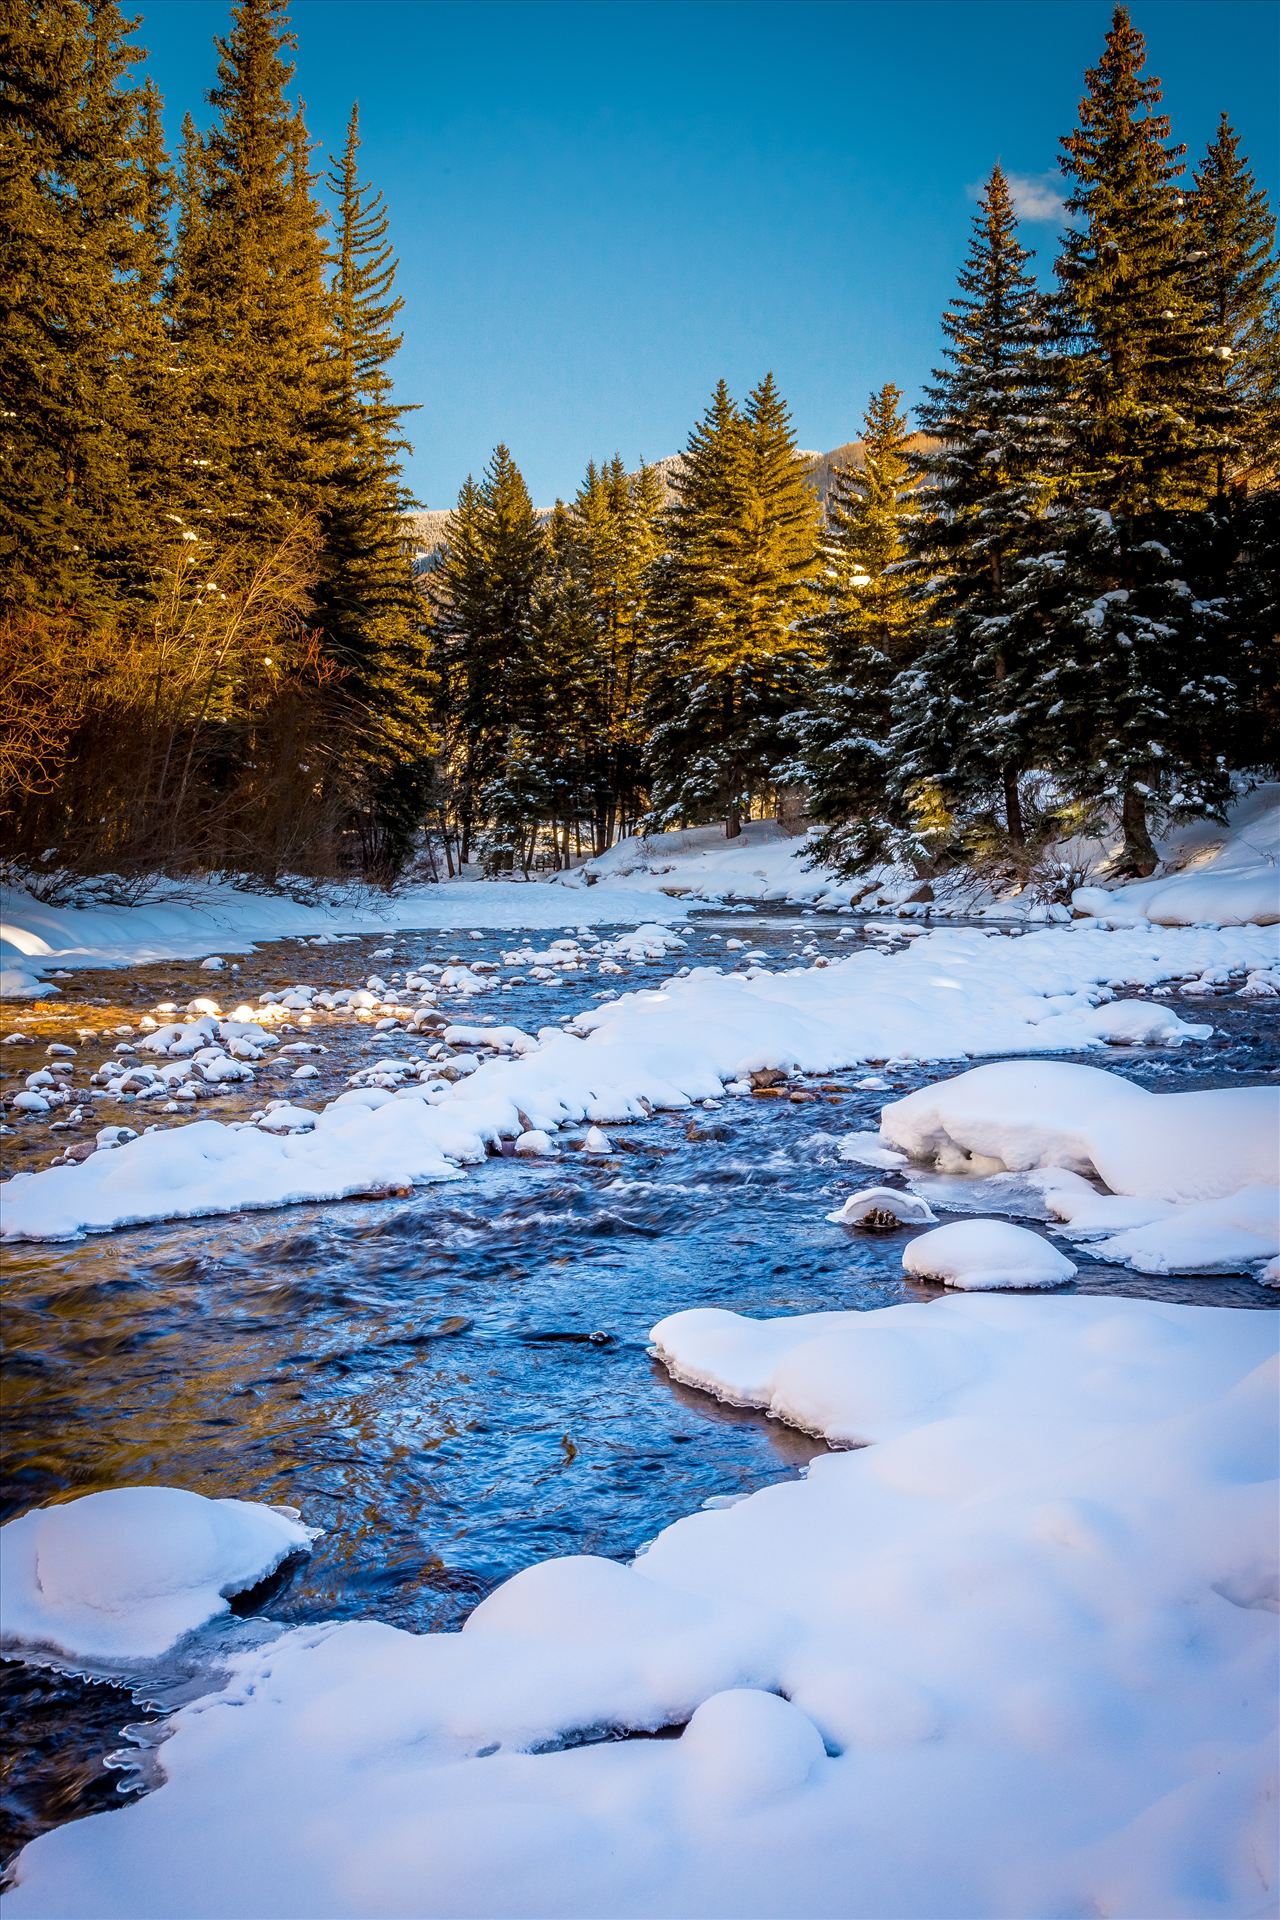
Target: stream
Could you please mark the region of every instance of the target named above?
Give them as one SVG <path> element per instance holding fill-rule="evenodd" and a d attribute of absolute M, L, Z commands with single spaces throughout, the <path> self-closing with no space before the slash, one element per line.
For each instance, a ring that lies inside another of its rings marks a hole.
<path fill-rule="evenodd" d="M 297 1506 L 324 1537 L 209 1635 L 209 1653 L 271 1623 L 370 1616 L 419 1631 L 455 1628 L 492 1587 L 534 1560 L 576 1552 L 626 1558 L 675 1517 L 801 1471 L 821 1443 L 676 1385 L 648 1355 L 648 1328 L 682 1306 L 723 1305 L 754 1315 L 875 1307 L 942 1292 L 901 1274 L 904 1233 L 862 1236 L 823 1218 L 847 1192 L 883 1177 L 835 1159 L 838 1135 L 875 1126 L 883 1101 L 961 1066 L 880 1067 L 889 1091 L 857 1088 L 868 1067 L 803 1082 L 809 1101 L 740 1097 L 610 1130 L 616 1150 L 600 1159 L 566 1151 L 550 1162 L 501 1157 L 406 1197 L 308 1206 L 135 1229 L 67 1244 L 15 1247 L 6 1258 L 2 1519 L 71 1493 L 146 1481 Z M 491 991 L 441 1003 L 460 1022 L 510 1021 L 532 1032 L 606 995 L 657 982 L 683 966 L 842 957 L 867 940 L 891 947 L 909 935 L 840 917 L 769 910 L 704 912 L 677 928 L 685 948 L 600 978 L 597 960 L 545 966 L 553 934 L 431 932 L 270 945 L 217 973 L 186 961 L 67 976 L 62 997 L 4 1016 L 30 1043 L 0 1047 L 0 1089 L 11 1095 L 53 1042 L 77 1047 L 75 1085 L 135 1034 L 140 1017 L 211 994 L 224 1010 L 296 984 L 356 986 L 430 962 L 493 966 Z M 110 1804 L 138 1779 L 105 1758 L 193 1682 L 189 1653 L 140 1691 L 0 1662 L 0 1859 L 46 1828 Z M 1238 1085 L 1275 1077 L 1278 1017 L 1263 1002 L 1173 995 L 1170 1005 L 1216 1028 L 1212 1040 L 1178 1050 L 1098 1050 L 1077 1056 L 1163 1090 Z M 300 1018 L 284 1038 L 324 1046 L 317 1076 L 291 1087 L 299 1056 L 263 1061 L 252 1084 L 210 1090 L 200 1117 L 239 1118 L 284 1092 L 311 1105 L 340 1093 L 353 1070 L 415 1049 L 346 1010 Z M 1092 1262 L 1078 1251 L 1078 1289 L 1265 1310 L 1278 1299 L 1248 1275 L 1154 1279 Z M 12 1120 L 8 1167 L 38 1166 L 106 1124 L 174 1123 L 142 1102 L 98 1097 L 82 1122 L 51 1132 L 68 1110 Z"/>

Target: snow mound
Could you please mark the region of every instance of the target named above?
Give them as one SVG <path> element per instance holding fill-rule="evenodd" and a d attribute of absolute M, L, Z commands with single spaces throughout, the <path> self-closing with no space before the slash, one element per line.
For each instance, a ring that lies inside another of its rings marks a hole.
<path fill-rule="evenodd" d="M 838 1209 L 828 1213 L 825 1217 L 832 1223 L 849 1226 L 861 1226 L 872 1216 L 874 1226 L 894 1224 L 901 1226 L 928 1224 L 937 1219 L 927 1201 L 913 1193 L 891 1188 L 874 1187 L 861 1190 L 849 1196 Z"/>
<path fill-rule="evenodd" d="M 955 1288 L 972 1291 L 1045 1289 L 1068 1283 L 1077 1271 L 1074 1264 L 1031 1230 L 998 1220 L 964 1220 L 946 1224 L 913 1240 L 902 1255 L 903 1270 L 919 1278 L 936 1280 Z"/>
<path fill-rule="evenodd" d="M 1201 1916 L 1260 1914 L 1280 1880 L 1274 1813 L 1277 1485 L 1276 1316 L 1117 1299 L 963 1295 L 869 1312 L 754 1321 L 702 1309 L 669 1317 L 652 1334 L 672 1374 L 859 1448 L 816 1458 L 806 1475 L 668 1526 L 631 1569 L 583 1556 L 531 1566 L 485 1601 L 461 1633 L 418 1636 L 366 1621 L 298 1628 L 236 1659 L 226 1690 L 184 1707 L 169 1721 L 158 1791 L 46 1834 L 21 1853 L 6 1920 L 124 1920 L 301 1913 L 313 1920 L 472 1915 L 914 1917 L 1087 1913 Z"/>
<path fill-rule="evenodd" d="M 1096 1240 L 1099 1255 L 1151 1273 L 1240 1268 L 1280 1253 L 1280 1088 L 1268 1086 L 1157 1095 L 1109 1071 L 1063 1062 L 1004 1062 L 980 1067 L 887 1104 L 881 1115 L 882 1137 L 891 1146 L 950 1175 L 1052 1170 L 1041 1184 L 1049 1214 L 1066 1224 L 1073 1238 Z M 1072 1176 L 1094 1177 L 1110 1190 L 1102 1195 Z"/>
<path fill-rule="evenodd" d="M 185 1635 L 229 1610 L 228 1597 L 256 1586 L 292 1554 L 307 1550 L 317 1534 L 288 1511 L 234 1499 L 211 1499 L 189 1491 L 157 1486 L 138 1486 L 104 1491 L 27 1513 L 0 1528 L 0 1646 L 7 1650 L 48 1650 L 74 1661 L 91 1663 L 147 1660 L 163 1654 Z"/>

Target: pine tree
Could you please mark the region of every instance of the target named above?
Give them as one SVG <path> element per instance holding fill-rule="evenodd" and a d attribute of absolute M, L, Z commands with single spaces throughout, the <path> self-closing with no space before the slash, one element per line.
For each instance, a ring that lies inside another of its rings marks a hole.
<path fill-rule="evenodd" d="M 1276 220 L 1225 113 L 1197 171 L 1189 211 L 1195 277 L 1211 331 L 1217 404 L 1214 490 L 1220 499 L 1249 468 L 1274 469 L 1280 456 L 1280 274 L 1276 253 Z"/>
<path fill-rule="evenodd" d="M 1198 280 L 1211 328 L 1216 405 L 1212 498 L 1208 509 L 1213 553 L 1213 593 L 1227 603 L 1226 628 L 1232 642 L 1233 715 L 1220 740 L 1235 767 L 1274 767 L 1279 752 L 1280 670 L 1275 639 L 1280 627 L 1280 269 L 1276 257 L 1276 219 L 1244 156 L 1225 113 L 1195 175 L 1190 217 Z"/>
<path fill-rule="evenodd" d="M 770 374 L 750 395 L 740 413 L 721 381 L 674 477 L 677 499 L 667 515 L 667 548 L 654 568 L 652 609 L 655 627 L 646 705 L 652 817 L 662 822 L 725 817 L 727 837 L 737 837 L 752 796 L 772 786 L 784 755 L 786 722 L 805 697 L 818 658 L 810 624 L 820 536 L 819 508 L 784 405 Z"/>
<path fill-rule="evenodd" d="M 337 202 L 332 351 L 327 366 L 327 479 L 320 516 L 321 557 L 315 608 L 327 651 L 342 673 L 342 691 L 354 732 L 348 757 L 365 869 L 389 875 L 401 864 L 425 805 L 435 741 L 431 720 L 431 689 L 424 654 L 424 611 L 406 542 L 402 516 L 413 502 L 401 479 L 402 419 L 408 408 L 393 403 L 388 368 L 401 342 L 395 323 L 403 304 L 394 292 L 396 264 L 383 197 L 359 181 L 358 111 L 353 108 L 343 155 L 328 178 Z"/>
<path fill-rule="evenodd" d="M 115 0 L 52 0 L 34 10 L 22 0 L 3 0 L 4 59 L 0 64 L 0 601 L 7 605 L 60 603 L 104 610 L 135 583 L 137 522 L 128 455 L 129 359 L 136 349 L 136 295 L 145 254 L 134 144 L 138 91 L 131 72 L 140 56 Z"/>
<path fill-rule="evenodd" d="M 792 731 L 813 817 L 828 829 L 816 842 L 816 857 L 847 870 L 885 851 L 897 826 L 885 809 L 891 769 L 888 739 L 894 716 L 892 689 L 914 653 L 920 617 L 911 597 L 909 531 L 915 509 L 909 426 L 899 389 L 890 382 L 871 396 L 863 421 L 862 465 L 835 469 L 828 502 L 826 602 L 820 625 L 827 665 L 816 699 L 794 722 Z"/>
<path fill-rule="evenodd" d="M 533 613 L 545 563 L 544 540 L 525 483 L 507 447 L 498 445 L 479 485 L 468 476 L 449 524 L 445 554 L 431 581 L 443 721 L 463 865 L 470 861 L 474 834 L 484 818 L 486 792 L 505 770 L 516 735 L 528 732 L 533 694 Z"/>
<path fill-rule="evenodd" d="M 323 281 L 324 252 L 302 112 L 287 96 L 294 69 L 286 54 L 294 45 L 284 0 L 237 0 L 228 36 L 218 39 L 218 78 L 209 96 L 217 117 L 206 140 L 186 142 L 180 180 L 179 254 L 175 279 L 175 329 L 181 347 L 190 426 L 191 505 L 217 549 L 242 541 L 255 550 L 267 550 L 297 518 L 318 512 L 326 481 L 322 370 L 328 341 L 327 299 Z"/>
<path fill-rule="evenodd" d="M 1152 802 L 1180 812 L 1221 809 L 1228 792 L 1225 756 L 1213 742 L 1233 703 L 1224 605 L 1203 587 L 1212 562 L 1202 521 L 1215 441 L 1212 340 L 1181 190 L 1181 148 L 1171 146 L 1158 81 L 1144 74 L 1145 48 L 1124 7 L 1117 7 L 1100 64 L 1089 71 L 1077 130 L 1062 143 L 1070 219 L 1058 264 L 1059 398 L 1065 438 L 1065 470 L 1049 548 L 1030 575 L 1041 598 L 1035 613 L 1055 648 L 1054 761 L 1075 798 L 1116 809 L 1124 825 L 1126 870 L 1148 873 L 1156 862 L 1146 814 Z"/>
<path fill-rule="evenodd" d="M 930 443 L 914 462 L 921 478 L 911 530 L 922 622 L 918 656 L 893 690 L 888 785 L 900 816 L 932 785 L 941 800 L 943 819 L 994 806 L 1002 808 L 1008 843 L 1017 850 L 1026 844 L 1020 778 L 1036 764 L 1045 731 L 1044 649 L 1032 623 L 1023 618 L 1020 563 L 1039 550 L 1056 452 L 1047 361 L 1045 304 L 1029 270 L 1031 255 L 1020 243 L 1006 176 L 997 164 L 982 196 L 956 298 L 943 318 L 944 366 L 934 377 L 918 417 Z"/>
<path fill-rule="evenodd" d="M 174 176 L 165 147 L 159 93 L 148 78 L 141 89 L 132 151 L 138 184 L 139 253 L 129 318 L 127 358 L 123 370 L 131 496 L 139 516 L 136 532 L 139 566 L 134 586 L 137 597 L 148 597 L 154 589 L 156 571 L 182 523 L 180 508 L 185 492 L 183 404 L 171 331 L 168 292 L 170 268 L 170 216 L 175 200 Z"/>

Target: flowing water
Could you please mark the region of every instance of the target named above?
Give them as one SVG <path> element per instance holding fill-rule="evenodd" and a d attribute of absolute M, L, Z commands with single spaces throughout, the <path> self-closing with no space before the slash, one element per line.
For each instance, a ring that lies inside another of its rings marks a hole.
<path fill-rule="evenodd" d="M 415 1629 L 452 1628 L 501 1580 L 538 1558 L 579 1551 L 626 1558 L 674 1517 L 801 1470 L 820 1443 L 675 1385 L 648 1355 L 648 1328 L 686 1305 L 726 1305 L 750 1314 L 875 1307 L 939 1292 L 902 1276 L 903 1234 L 860 1236 L 823 1218 L 847 1191 L 881 1177 L 835 1160 L 836 1136 L 875 1125 L 882 1101 L 948 1070 L 883 1068 L 890 1092 L 857 1089 L 866 1069 L 805 1082 L 811 1101 L 749 1097 L 613 1130 L 614 1154 L 536 1162 L 499 1158 L 406 1198 L 324 1205 L 137 1229 L 67 1245 L 18 1248 L 6 1261 L 5 1453 L 0 1519 L 67 1494 L 144 1481 L 297 1506 L 325 1531 L 314 1552 L 237 1606 L 241 1616 L 287 1623 L 366 1615 Z M 652 983 L 686 964 L 741 964 L 734 938 L 778 961 L 846 954 L 869 936 L 840 918 L 726 911 L 681 927 L 687 948 L 602 981 L 586 966 L 541 980 L 502 953 L 547 946 L 554 935 L 416 933 L 329 944 L 275 943 L 221 975 L 181 963 L 69 977 L 65 996 L 11 1022 L 35 1042 L 0 1049 L 6 1094 L 56 1040 L 77 1046 L 76 1085 L 156 1006 L 213 994 L 224 1009 L 298 982 L 352 986 L 429 961 L 495 962 L 494 990 L 447 1008 L 461 1022 L 495 1018 L 534 1030 L 604 994 Z M 103 1758 L 191 1673 L 190 1662 L 139 1692 L 0 1662 L 6 1769 L 0 1785 L 0 1855 L 49 1826 L 113 1802 L 121 1779 Z M 1083 1055 L 1160 1089 L 1243 1084 L 1273 1076 L 1280 1053 L 1265 1002 L 1174 1000 L 1218 1031 L 1199 1047 Z M 421 1047 L 345 1014 L 316 1015 L 285 1038 L 323 1044 L 319 1078 L 288 1086 L 298 1055 L 262 1064 L 254 1085 L 210 1094 L 201 1115 L 232 1118 L 287 1090 L 310 1104 L 341 1091 L 353 1069 Z M 1262 1309 L 1276 1299 L 1247 1275 L 1154 1280 L 1084 1259 L 1076 1288 Z M 100 1098 L 78 1126 L 50 1132 L 67 1107 L 22 1123 L 7 1144 L 12 1166 L 37 1166 L 104 1124 L 170 1121 L 143 1104 Z"/>

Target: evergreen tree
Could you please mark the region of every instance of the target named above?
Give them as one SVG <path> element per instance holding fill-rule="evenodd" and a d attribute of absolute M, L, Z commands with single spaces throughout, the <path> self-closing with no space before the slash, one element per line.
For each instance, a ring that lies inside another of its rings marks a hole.
<path fill-rule="evenodd" d="M 914 509 L 909 426 L 899 389 L 890 382 L 872 395 L 863 421 L 862 464 L 834 470 L 828 504 L 825 607 L 820 621 L 827 666 L 815 700 L 793 723 L 800 772 L 809 786 L 811 815 L 828 829 L 816 842 L 816 857 L 850 871 L 868 857 L 884 853 L 896 828 L 905 824 L 887 812 L 891 767 L 888 739 L 894 716 L 893 688 L 914 653 L 920 616 L 911 598 L 908 537 Z"/>
<path fill-rule="evenodd" d="M 129 361 L 137 350 L 138 288 L 146 261 L 134 141 L 139 96 L 131 71 L 140 56 L 115 0 L 51 0 L 35 9 L 24 0 L 2 0 L 3 59 L 0 63 L 0 561 L 0 600 L 6 605 L 61 603 L 104 610 L 135 583 L 137 522 L 128 451 Z"/>
<path fill-rule="evenodd" d="M 1225 113 L 1195 176 L 1190 216 L 1199 285 L 1208 312 L 1212 343 L 1216 413 L 1210 530 L 1213 552 L 1212 593 L 1226 603 L 1226 631 L 1232 638 L 1233 714 L 1219 741 L 1236 767 L 1263 767 L 1276 765 L 1280 692 L 1276 640 L 1280 627 L 1280 280 L 1276 252 L 1276 221 Z"/>
<path fill-rule="evenodd" d="M 618 820 L 634 818 L 640 774 L 640 688 L 649 639 L 647 597 L 648 574 L 657 553 L 660 494 L 656 477 L 647 467 L 629 476 L 619 454 L 604 469 L 591 463 L 585 480 L 569 510 L 567 524 L 557 549 L 561 564 L 575 572 L 589 611 L 593 642 L 576 667 L 568 702 L 582 715 L 581 774 L 595 851 L 601 852 L 612 843 Z"/>
<path fill-rule="evenodd" d="M 170 242 L 169 218 L 175 202 L 174 176 L 165 147 L 159 94 L 149 78 L 141 88 L 133 146 L 138 185 L 139 249 L 129 326 L 130 351 L 122 372 L 127 409 L 130 491 L 140 516 L 136 535 L 140 565 L 135 587 L 140 595 L 153 591 L 155 571 L 181 522 L 180 506 L 185 494 L 182 398 L 171 331 L 168 298 Z"/>
<path fill-rule="evenodd" d="M 515 736 L 529 731 L 533 691 L 533 613 L 545 563 L 544 540 L 525 483 L 507 447 L 499 445 L 478 485 L 468 476 L 450 520 L 445 555 L 431 581 L 444 728 L 463 865 L 470 861 L 475 831 L 484 818 L 485 794 L 506 768 Z"/>
<path fill-rule="evenodd" d="M 1225 757 L 1214 742 L 1234 702 L 1224 604 L 1203 586 L 1213 561 L 1202 514 L 1215 444 L 1212 337 L 1179 182 L 1182 149 L 1171 146 L 1158 81 L 1144 73 L 1145 48 L 1124 7 L 1117 7 L 1099 66 L 1089 70 L 1077 130 L 1062 143 L 1070 219 L 1058 265 L 1059 397 L 1065 442 L 1065 471 L 1049 547 L 1027 577 L 1039 601 L 1033 613 L 1054 645 L 1053 759 L 1075 797 L 1116 809 L 1124 825 L 1126 870 L 1148 873 L 1156 862 L 1146 813 L 1153 802 L 1178 811 L 1220 810 L 1228 791 Z"/>
<path fill-rule="evenodd" d="M 396 264 L 383 197 L 359 181 L 358 112 L 353 107 L 344 153 L 329 177 L 337 202 L 335 275 L 332 298 L 333 344 L 327 371 L 328 476 L 320 519 L 322 546 L 315 608 L 328 653 L 342 673 L 341 689 L 355 734 L 348 759 L 365 869 L 390 874 L 401 864 L 424 808 L 435 744 L 424 649 L 424 611 L 408 552 L 403 517 L 412 500 L 401 479 L 403 408 L 392 400 L 388 368 L 401 342 L 395 323 L 403 304 L 394 292 Z M 295 192 L 302 193 L 300 160 L 295 167 Z"/>
<path fill-rule="evenodd" d="M 930 789 L 942 799 L 941 819 L 995 805 L 1002 809 L 1008 842 L 1017 850 L 1026 844 L 1020 777 L 1036 764 L 1047 726 L 1043 639 L 1023 616 L 1020 564 L 1044 542 L 1043 516 L 1056 452 L 1047 361 L 1045 304 L 1029 270 L 1031 255 L 1020 243 L 1007 179 L 997 164 L 982 196 L 956 298 L 943 318 L 944 364 L 927 391 L 919 422 L 930 443 L 915 461 L 921 479 L 911 528 L 922 620 L 918 657 L 893 690 L 894 723 L 889 738 L 888 791 L 901 818 Z"/>
<path fill-rule="evenodd" d="M 180 179 L 179 255 L 175 277 L 175 328 L 182 352 L 190 434 L 191 505 L 217 547 L 244 541 L 254 550 L 267 550 L 297 517 L 319 511 L 327 478 L 323 410 L 323 369 L 329 322 L 323 276 L 324 253 L 302 113 L 287 97 L 293 71 L 285 0 L 236 0 L 229 35 L 218 39 L 218 76 L 209 96 L 217 116 L 206 141 L 186 140 Z"/>
<path fill-rule="evenodd" d="M 805 697 L 818 656 L 809 621 L 819 557 L 820 515 L 805 463 L 797 452 L 788 414 L 770 374 L 751 394 L 740 413 L 721 381 L 673 479 L 677 498 L 667 515 L 667 547 L 654 569 L 652 611 L 655 627 L 646 705 L 653 816 L 661 822 L 724 816 L 727 837 L 736 837 L 752 796 L 772 785 L 783 757 L 786 721 Z"/>
<path fill-rule="evenodd" d="M 1240 149 L 1238 139 L 1225 113 L 1194 178 L 1190 220 L 1195 276 L 1210 328 L 1217 405 L 1214 491 L 1224 499 L 1232 482 L 1251 468 L 1275 470 L 1280 444 L 1280 277 L 1276 255 L 1276 219 Z"/>

